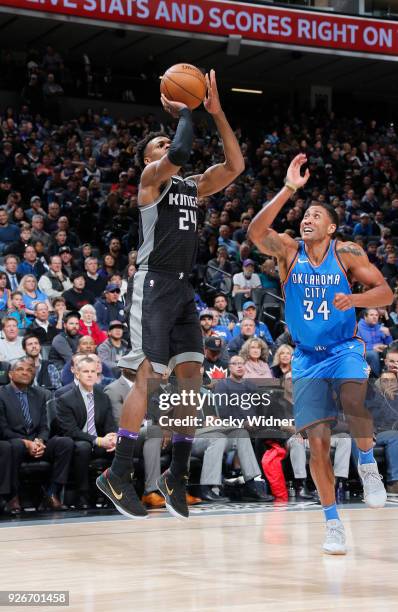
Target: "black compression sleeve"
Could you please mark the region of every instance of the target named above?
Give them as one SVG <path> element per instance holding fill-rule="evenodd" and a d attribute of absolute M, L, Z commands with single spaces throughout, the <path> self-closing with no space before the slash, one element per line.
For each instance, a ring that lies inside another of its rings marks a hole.
<path fill-rule="evenodd" d="M 167 154 L 170 162 L 176 166 L 182 166 L 186 164 L 190 157 L 193 140 L 193 127 L 192 123 L 191 112 L 188 108 L 185 108 L 180 111 L 180 116 L 175 136 L 169 149 Z"/>

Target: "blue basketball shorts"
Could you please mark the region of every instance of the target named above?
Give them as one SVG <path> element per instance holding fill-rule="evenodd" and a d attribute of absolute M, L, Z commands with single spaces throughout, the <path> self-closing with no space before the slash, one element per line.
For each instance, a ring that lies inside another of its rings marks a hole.
<path fill-rule="evenodd" d="M 298 432 L 318 423 L 337 420 L 339 409 L 338 399 L 340 387 L 343 383 L 351 381 L 364 382 L 369 377 L 369 367 L 365 359 L 365 350 L 364 343 L 358 339 L 354 338 L 319 352 L 296 349 L 293 356 L 292 365 L 293 392 L 295 427 Z"/>

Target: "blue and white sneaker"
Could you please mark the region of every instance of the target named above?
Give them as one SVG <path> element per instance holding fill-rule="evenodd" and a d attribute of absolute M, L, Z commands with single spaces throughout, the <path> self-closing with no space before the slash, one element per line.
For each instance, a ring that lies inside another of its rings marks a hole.
<path fill-rule="evenodd" d="M 387 494 L 384 485 L 382 481 L 382 477 L 379 473 L 377 463 L 373 462 L 374 463 L 358 464 L 358 472 L 363 484 L 364 498 L 365 503 L 371 508 L 383 508 L 387 500 Z"/>
<path fill-rule="evenodd" d="M 342 523 L 339 519 L 331 519 L 326 522 L 326 535 L 325 540 L 323 546 L 323 550 L 326 554 L 335 555 L 345 555 L 347 551 L 346 544 L 345 531 L 344 527 Z"/>

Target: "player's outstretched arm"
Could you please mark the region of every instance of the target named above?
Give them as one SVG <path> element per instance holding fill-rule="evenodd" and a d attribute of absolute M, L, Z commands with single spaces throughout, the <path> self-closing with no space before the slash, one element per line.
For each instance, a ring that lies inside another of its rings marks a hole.
<path fill-rule="evenodd" d="M 204 104 L 207 111 L 212 115 L 223 143 L 225 159 L 224 163 L 215 165 L 209 168 L 201 175 L 197 175 L 193 177 L 196 181 L 198 185 L 198 193 L 199 197 L 211 195 L 218 192 L 226 187 L 238 176 L 244 171 L 244 162 L 240 147 L 235 135 L 222 109 L 219 98 L 216 81 L 215 71 L 211 69 L 210 76 L 206 74 L 207 94 Z"/>
<path fill-rule="evenodd" d="M 150 188 L 158 188 L 163 184 L 170 179 L 171 176 L 177 174 L 181 167 L 185 165 L 189 160 L 191 152 L 193 140 L 193 129 L 191 113 L 190 109 L 185 104 L 168 100 L 162 93 L 161 100 L 164 109 L 174 117 L 179 119 L 177 129 L 173 140 L 170 146 L 165 143 L 164 147 L 167 147 L 167 154 L 162 156 L 159 160 L 154 161 L 146 166 L 141 176 L 141 189 Z"/>
<path fill-rule="evenodd" d="M 279 192 L 255 217 L 251 222 L 248 229 L 248 237 L 263 253 L 280 258 L 285 254 L 287 249 L 292 249 L 297 250 L 297 244 L 291 237 L 286 234 L 279 234 L 274 230 L 271 227 L 275 219 L 283 207 L 295 191 L 305 185 L 309 177 L 309 172 L 307 169 L 303 177 L 300 172 L 301 168 L 307 161 L 305 154 L 298 154 L 292 161 L 289 166 L 286 177 L 285 185 Z"/>
<path fill-rule="evenodd" d="M 379 270 L 370 262 L 364 250 L 355 243 L 352 242 L 338 243 L 336 250 L 346 270 L 350 272 L 352 280 L 358 282 L 367 288 L 363 293 L 349 295 L 341 293 L 336 293 L 333 303 L 336 308 L 343 311 L 347 310 L 353 307 L 364 308 L 375 308 L 390 305 L 393 300 L 393 292 Z"/>

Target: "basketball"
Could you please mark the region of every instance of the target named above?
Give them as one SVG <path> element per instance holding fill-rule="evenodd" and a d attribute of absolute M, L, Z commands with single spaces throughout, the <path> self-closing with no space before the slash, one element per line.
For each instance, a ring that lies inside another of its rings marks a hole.
<path fill-rule="evenodd" d="M 184 103 L 192 110 L 198 107 L 204 100 L 206 93 L 206 81 L 202 72 L 196 67 L 190 64 L 181 63 L 172 66 L 166 71 L 161 80 L 160 89 L 161 93 L 165 95 L 169 100 Z"/>

